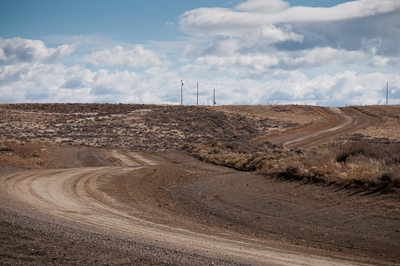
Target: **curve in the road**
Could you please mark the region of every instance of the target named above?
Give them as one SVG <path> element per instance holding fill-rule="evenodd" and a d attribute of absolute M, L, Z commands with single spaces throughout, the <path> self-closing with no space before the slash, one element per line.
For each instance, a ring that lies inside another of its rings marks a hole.
<path fill-rule="evenodd" d="M 305 149 L 315 147 L 322 144 L 327 142 L 332 139 L 338 136 L 349 133 L 361 128 L 365 127 L 369 125 L 373 122 L 373 118 L 367 116 L 361 113 L 353 108 L 329 108 L 334 116 L 338 117 L 339 121 L 338 123 L 332 126 L 327 127 L 317 131 L 312 131 L 295 134 L 273 139 L 271 142 L 275 144 L 279 144 L 286 148 L 303 148 Z"/>
<path fill-rule="evenodd" d="M 115 166 L 53 170 L 27 171 L 9 174 L 0 177 L 0 200 L 11 208 L 18 206 L 29 210 L 40 217 L 50 217 L 67 224 L 87 230 L 127 238 L 131 238 L 143 243 L 156 245 L 166 248 L 184 251 L 193 254 L 200 254 L 212 258 L 228 259 L 240 263 L 249 263 L 254 265 L 363 265 L 360 264 L 316 256 L 285 251 L 271 247 L 266 243 L 254 239 L 248 242 L 229 239 L 197 233 L 186 230 L 158 224 L 135 217 L 135 205 L 127 212 L 115 207 L 118 202 L 103 192 L 98 187 L 99 180 L 125 171 L 135 171 L 140 168 L 155 164 L 155 162 L 140 155 L 133 153 L 125 154 L 114 152 L 116 157 L 127 165 L 119 167 Z"/>

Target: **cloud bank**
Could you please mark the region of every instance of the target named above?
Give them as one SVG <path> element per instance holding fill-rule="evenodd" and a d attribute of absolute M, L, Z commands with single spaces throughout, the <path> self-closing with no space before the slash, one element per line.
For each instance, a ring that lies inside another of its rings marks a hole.
<path fill-rule="evenodd" d="M 117 46 L 113 48 L 91 53 L 90 55 L 86 55 L 82 57 L 81 62 L 89 66 L 117 66 L 140 67 L 147 67 L 155 65 L 160 65 L 161 61 L 160 57 L 155 53 L 151 51 L 145 49 L 141 46 L 136 45 L 134 49 L 130 50 L 127 50 L 120 46 Z"/>
<path fill-rule="evenodd" d="M 70 45 L 66 44 L 62 45 L 55 49 L 46 47 L 43 41 L 37 40 L 29 40 L 18 37 L 11 39 L 4 39 L 0 38 L 0 65 L 8 65 L 22 63 L 20 62 L 32 63 L 40 61 L 53 62 L 59 59 L 72 53 L 75 49 L 77 45 Z"/>

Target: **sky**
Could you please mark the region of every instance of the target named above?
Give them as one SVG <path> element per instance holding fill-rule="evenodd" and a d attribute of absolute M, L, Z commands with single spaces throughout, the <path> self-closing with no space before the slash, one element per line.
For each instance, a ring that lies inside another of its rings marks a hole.
<path fill-rule="evenodd" d="M 194 106 L 197 102 L 197 84 L 199 105 L 212 105 L 214 88 L 217 105 L 240 104 L 303 104 L 325 106 L 373 105 L 386 103 L 386 92 L 388 87 L 389 104 L 400 104 L 400 0 L 361 0 L 355 1 L 333 0 L 209 0 L 195 1 L 173 0 L 84 0 L 55 1 L 51 0 L 0 0 L 0 103 L 110 103 L 181 104 L 181 80 L 183 80 L 183 104 Z"/>

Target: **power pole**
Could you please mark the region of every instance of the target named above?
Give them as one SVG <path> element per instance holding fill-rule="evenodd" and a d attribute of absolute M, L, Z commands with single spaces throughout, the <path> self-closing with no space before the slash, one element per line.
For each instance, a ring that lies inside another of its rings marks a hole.
<path fill-rule="evenodd" d="M 199 85 L 197 81 L 197 107 L 198 105 L 198 85 Z"/>
<path fill-rule="evenodd" d="M 386 95 L 386 105 L 388 105 L 388 83 L 387 81 Z"/>
<path fill-rule="evenodd" d="M 183 80 L 181 80 L 181 105 L 183 105 L 183 84 L 184 86 Z"/>
<path fill-rule="evenodd" d="M 213 91 L 213 105 L 214 107 L 216 103 L 215 98 L 215 88 Z"/>

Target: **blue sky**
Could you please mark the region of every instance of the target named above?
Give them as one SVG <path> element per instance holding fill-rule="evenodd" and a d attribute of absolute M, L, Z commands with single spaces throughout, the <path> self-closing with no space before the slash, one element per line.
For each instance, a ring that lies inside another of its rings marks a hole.
<path fill-rule="evenodd" d="M 390 104 L 400 104 L 400 22 L 400 1 L 391 0 L 327 1 L 304 0 L 190 1 L 173 0 L 139 1 L 99 1 L 0 0 L 0 102 L 87 102 L 180 104 L 180 79 L 184 80 L 184 104 L 196 104 L 196 85 L 199 81 L 201 104 L 212 104 L 212 89 L 217 90 L 217 104 L 312 104 L 326 106 L 340 106 L 360 104 L 384 104 L 386 81 L 390 84 Z"/>

